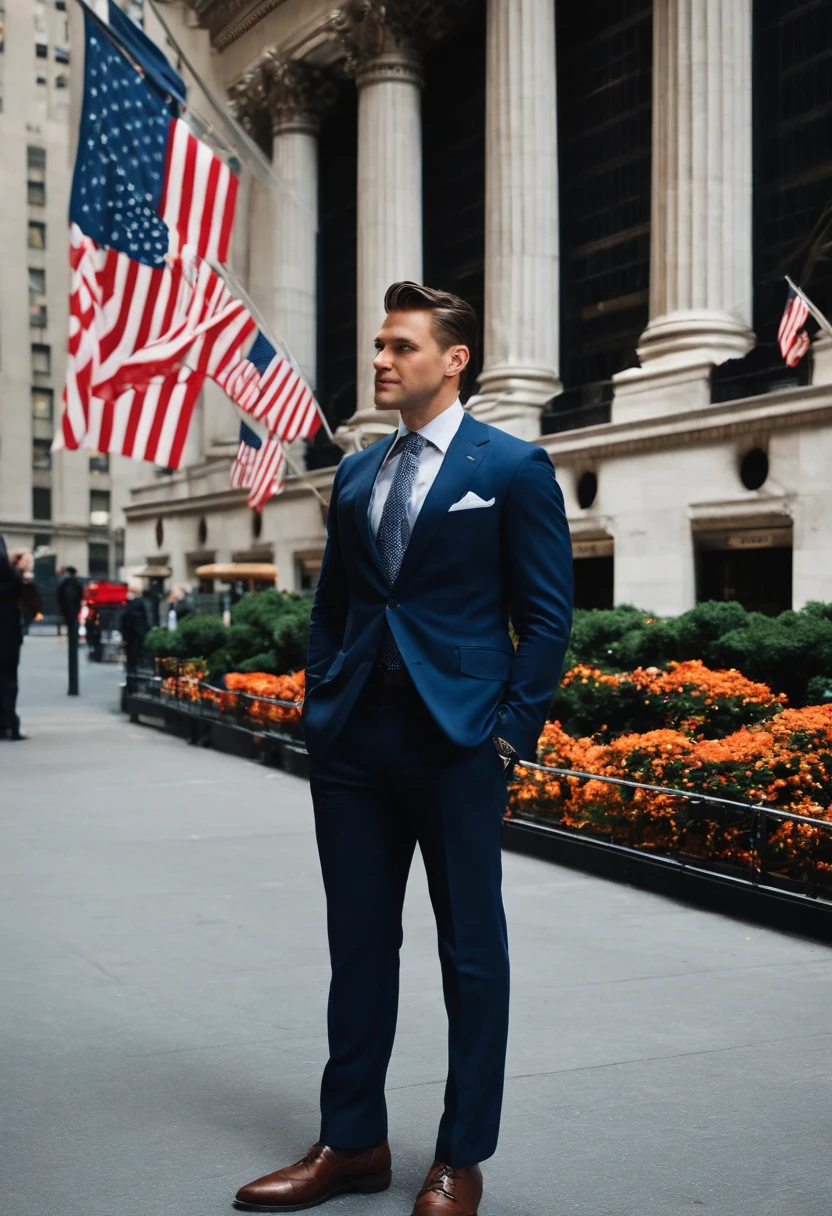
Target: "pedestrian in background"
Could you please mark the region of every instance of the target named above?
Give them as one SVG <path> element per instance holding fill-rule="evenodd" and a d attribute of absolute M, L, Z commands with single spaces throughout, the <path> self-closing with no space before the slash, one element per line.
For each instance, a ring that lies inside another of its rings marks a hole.
<path fill-rule="evenodd" d="M 23 623 L 32 620 L 40 609 L 39 597 L 33 582 L 27 581 L 25 576 L 30 556 L 20 551 L 9 555 L 4 539 L 0 536 L 0 739 L 22 741 L 26 737 L 21 732 L 16 707 L 18 691 L 18 669 L 24 633 Z"/>
<path fill-rule="evenodd" d="M 133 579 L 128 582 L 128 598 L 122 613 L 121 630 L 125 654 L 125 664 L 128 675 L 136 673 L 139 659 L 145 638 L 151 627 L 150 609 L 143 592 L 143 585 L 140 580 Z"/>
<path fill-rule="evenodd" d="M 83 584 L 77 573 L 77 569 L 70 565 L 65 568 L 58 583 L 56 595 L 60 611 L 69 630 L 78 630 L 79 618 L 83 600 Z"/>

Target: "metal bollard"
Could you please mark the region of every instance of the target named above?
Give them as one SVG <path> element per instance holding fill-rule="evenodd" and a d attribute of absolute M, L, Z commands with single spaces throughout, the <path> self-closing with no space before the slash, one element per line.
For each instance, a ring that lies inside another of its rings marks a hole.
<path fill-rule="evenodd" d="M 78 662 L 79 640 L 79 630 L 77 620 L 68 622 L 67 628 L 68 636 L 68 696 L 79 696 L 79 666 Z"/>

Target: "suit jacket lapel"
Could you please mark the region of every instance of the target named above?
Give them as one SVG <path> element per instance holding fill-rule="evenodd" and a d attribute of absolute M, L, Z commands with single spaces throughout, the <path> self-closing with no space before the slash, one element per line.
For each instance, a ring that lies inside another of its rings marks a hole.
<path fill-rule="evenodd" d="M 443 462 L 414 524 L 396 584 L 400 584 L 420 557 L 451 504 L 463 496 L 472 477 L 487 452 L 489 440 L 487 428 L 466 413 L 444 457 Z"/>
<path fill-rule="evenodd" d="M 365 450 L 364 456 L 356 472 L 359 482 L 355 496 L 356 524 L 359 536 L 385 583 L 389 585 L 389 580 L 374 537 L 369 524 L 369 505 L 375 481 L 385 457 L 394 443 L 397 436 L 395 431 L 392 436 L 377 441 Z"/>

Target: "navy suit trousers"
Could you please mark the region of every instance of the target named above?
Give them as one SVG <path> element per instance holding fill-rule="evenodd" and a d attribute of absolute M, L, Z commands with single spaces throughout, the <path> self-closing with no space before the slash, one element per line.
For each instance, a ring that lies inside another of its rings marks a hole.
<path fill-rule="evenodd" d="M 329 1056 L 321 1088 L 322 1141 L 339 1149 L 359 1149 L 376 1143 L 388 1135 L 384 1086 L 397 1020 L 403 899 L 410 865 L 417 843 L 423 856 L 435 918 L 449 1031 L 447 1080 L 435 1158 L 460 1169 L 486 1159 L 495 1152 L 500 1118 L 508 1025 L 509 973 L 507 934 L 501 894 L 501 822 L 508 798 L 502 763 L 490 738 L 473 749 L 456 745 L 442 732 L 414 690 L 373 686 L 363 690 L 344 727 L 330 747 L 313 747 L 310 762 L 316 832 L 326 894 L 332 976 L 328 1010 Z"/>

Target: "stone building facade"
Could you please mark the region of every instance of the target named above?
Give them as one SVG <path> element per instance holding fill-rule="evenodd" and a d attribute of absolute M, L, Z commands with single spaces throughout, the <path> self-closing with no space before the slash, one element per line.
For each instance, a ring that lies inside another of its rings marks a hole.
<path fill-rule="evenodd" d="M 72 54 L 67 0 L 0 0 L 0 242 L 3 259 L 0 275 L 0 531 L 9 546 L 53 553 L 58 567 L 73 563 L 82 574 L 113 576 L 123 564 L 124 512 L 130 485 L 140 471 L 134 463 L 119 457 L 50 451 L 55 425 L 60 416 L 68 308 L 68 263 L 67 218 L 71 173 L 70 126 Z"/>
<path fill-rule="evenodd" d="M 832 342 L 820 335 L 797 370 L 784 367 L 775 342 L 788 271 L 827 313 L 832 302 L 828 255 L 832 177 L 827 136 L 832 100 L 825 63 L 832 52 L 832 28 L 819 4 L 805 0 L 463 0 L 191 0 L 189 9 L 167 5 L 159 10 L 190 64 L 234 109 L 270 159 L 285 190 L 249 189 L 238 224 L 238 263 L 253 298 L 312 382 L 335 435 L 291 455 L 307 469 L 257 516 L 227 484 L 237 418 L 226 402 L 206 399 L 190 465 L 174 476 L 142 478 L 127 509 L 127 563 L 170 562 L 173 583 L 194 582 L 196 566 L 210 560 L 273 558 L 285 588 L 313 587 L 326 533 L 317 491 L 326 498 L 338 458 L 388 432 L 395 419 L 373 410 L 371 359 L 386 286 L 404 277 L 458 291 L 482 314 L 482 370 L 468 408 L 482 419 L 539 443 L 551 454 L 565 493 L 574 542 L 577 602 L 585 607 L 631 602 L 663 614 L 679 613 L 702 599 L 735 599 L 768 613 L 832 595 Z"/>

